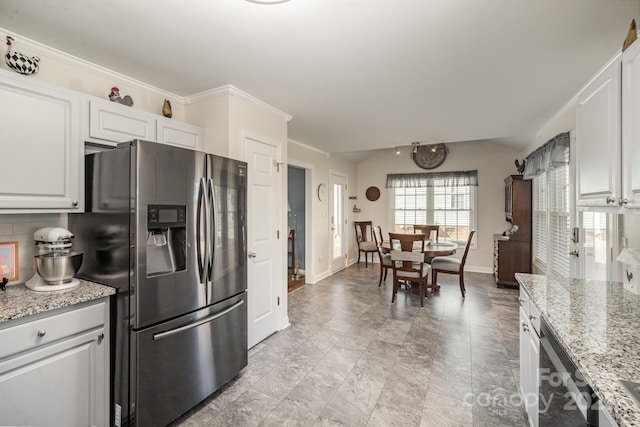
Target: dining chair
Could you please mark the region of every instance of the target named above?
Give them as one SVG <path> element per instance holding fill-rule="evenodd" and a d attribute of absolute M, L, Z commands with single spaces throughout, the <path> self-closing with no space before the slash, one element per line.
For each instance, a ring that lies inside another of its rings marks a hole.
<path fill-rule="evenodd" d="M 365 267 L 368 267 L 368 254 L 371 253 L 372 255 L 372 263 L 373 261 L 373 254 L 377 252 L 378 250 L 376 243 L 372 239 L 372 221 L 354 221 L 354 225 L 356 234 L 356 239 L 358 246 L 358 257 L 357 262 L 359 265 L 360 259 L 360 255 L 363 251 L 365 255 Z"/>
<path fill-rule="evenodd" d="M 415 225 L 413 226 L 414 230 L 414 234 L 419 232 L 425 235 L 427 239 L 429 239 L 431 235 L 431 231 L 435 231 L 435 236 L 436 242 L 438 239 L 440 226 L 436 225 Z"/>
<path fill-rule="evenodd" d="M 388 270 L 392 268 L 391 257 L 389 253 L 384 253 L 381 248 L 383 241 L 383 236 L 381 226 L 373 226 L 372 230 L 374 239 L 379 257 L 380 267 L 380 276 L 378 286 L 381 286 L 382 281 L 386 281 L 387 275 Z"/>
<path fill-rule="evenodd" d="M 435 231 L 435 240 L 438 241 L 440 227 L 437 225 L 414 225 L 414 233 L 422 233 L 426 239 L 430 239 L 432 231 Z M 425 257 L 425 261 L 430 265 L 434 257 Z"/>
<path fill-rule="evenodd" d="M 461 259 L 449 257 L 436 257 L 431 261 L 432 279 L 432 292 L 437 289 L 437 273 L 455 274 L 459 276 L 459 284 L 461 293 L 463 298 L 465 297 L 465 293 L 466 291 L 464 283 L 464 268 L 472 239 L 475 233 L 475 230 L 471 230 L 469 234 L 468 239 L 464 253 Z"/>
<path fill-rule="evenodd" d="M 419 294 L 421 307 L 424 307 L 424 302 L 425 290 L 429 267 L 424 261 L 423 251 L 424 251 L 425 236 L 421 234 L 413 234 L 389 233 L 391 248 L 395 248 L 399 247 L 401 249 L 392 249 L 390 254 L 391 258 L 393 274 L 392 304 L 395 302 L 400 280 L 406 283 L 417 282 L 419 287 Z"/>

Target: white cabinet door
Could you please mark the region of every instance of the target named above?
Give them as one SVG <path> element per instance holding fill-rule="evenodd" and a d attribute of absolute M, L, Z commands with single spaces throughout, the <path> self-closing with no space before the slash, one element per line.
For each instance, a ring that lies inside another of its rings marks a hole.
<path fill-rule="evenodd" d="M 621 91 L 620 82 L 620 61 L 616 60 L 599 75 L 579 96 L 576 112 L 576 154 L 577 188 L 578 206 L 618 206 L 618 198 L 620 194 L 620 95 Z"/>
<path fill-rule="evenodd" d="M 109 363 L 108 304 L 104 299 L 101 303 L 61 312 L 57 310 L 55 315 L 41 317 L 33 321 L 11 323 L 0 330 L 0 344 L 4 356 L 0 361 L 0 422 L 6 425 L 109 426 L 109 386 L 110 382 Z"/>
<path fill-rule="evenodd" d="M 156 141 L 156 121 L 153 115 L 133 108 L 109 101 L 94 99 L 90 101 L 89 133 L 90 137 L 115 142 L 124 142 L 139 139 L 150 141 Z"/>
<path fill-rule="evenodd" d="M 622 195 L 618 203 L 627 208 L 640 208 L 640 42 L 635 42 L 622 55 L 622 182 Z"/>
<path fill-rule="evenodd" d="M 199 127 L 185 123 L 176 121 L 162 117 L 157 118 L 157 140 L 158 142 L 202 151 L 204 146 L 203 133 L 203 129 Z"/>
<path fill-rule="evenodd" d="M 73 92 L 55 88 L 44 83 L 24 77 L 2 72 L 0 78 L 0 142 L 3 157 L 2 168 L 3 178 L 0 182 L 0 213 L 49 212 L 79 212 L 83 210 L 82 196 L 84 192 L 81 178 L 83 174 L 83 143 L 80 137 L 80 98 Z"/>
<path fill-rule="evenodd" d="M 84 426 L 107 425 L 108 418 L 104 384 L 109 382 L 98 367 L 106 367 L 105 352 L 101 351 L 105 344 L 98 337 L 106 332 L 101 328 L 58 342 L 51 346 L 27 353 L 0 363 L 0 411 L 3 425 L 45 425 Z"/>

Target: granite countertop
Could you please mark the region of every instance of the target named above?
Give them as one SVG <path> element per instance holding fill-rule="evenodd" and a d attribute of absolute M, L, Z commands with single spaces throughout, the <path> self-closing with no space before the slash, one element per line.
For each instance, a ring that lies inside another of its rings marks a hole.
<path fill-rule="evenodd" d="M 621 379 L 640 383 L 640 297 L 623 289 L 622 283 L 599 281 L 589 281 L 577 279 L 566 279 L 520 273 L 516 273 L 516 279 L 529 295 L 534 305 L 538 308 L 568 354 L 583 374 L 610 414 L 621 427 L 640 426 L 640 407 L 617 380 Z"/>
<path fill-rule="evenodd" d="M 0 323 L 76 304 L 115 294 L 115 288 L 98 284 L 87 280 L 79 279 L 80 285 L 73 288 L 58 291 L 42 292 L 37 292 L 25 287 L 23 284 L 7 286 L 5 291 L 0 291 Z"/>

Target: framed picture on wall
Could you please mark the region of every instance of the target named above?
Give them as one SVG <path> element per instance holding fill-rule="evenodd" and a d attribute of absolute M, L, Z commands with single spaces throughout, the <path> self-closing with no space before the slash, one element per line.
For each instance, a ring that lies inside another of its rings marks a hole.
<path fill-rule="evenodd" d="M 0 242 L 0 279 L 5 278 L 9 281 L 13 281 L 18 280 L 19 276 L 18 249 L 18 241 L 13 242 Z"/>

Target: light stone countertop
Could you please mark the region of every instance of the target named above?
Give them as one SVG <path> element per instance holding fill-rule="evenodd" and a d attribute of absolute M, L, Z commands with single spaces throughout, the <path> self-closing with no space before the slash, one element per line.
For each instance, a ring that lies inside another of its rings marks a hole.
<path fill-rule="evenodd" d="M 101 298 L 107 296 L 115 294 L 115 288 L 98 284 L 87 280 L 79 279 L 80 285 L 73 288 L 58 291 L 42 292 L 37 292 L 27 288 L 22 284 L 7 286 L 5 291 L 0 291 L 0 323 L 25 317 L 68 306 Z"/>
<path fill-rule="evenodd" d="M 540 311 L 562 345 L 616 422 L 622 427 L 640 426 L 640 407 L 620 384 L 619 379 L 640 383 L 640 297 L 623 289 L 622 283 L 558 278 L 520 273 L 516 273 L 516 279 L 529 295 L 533 303 Z"/>

